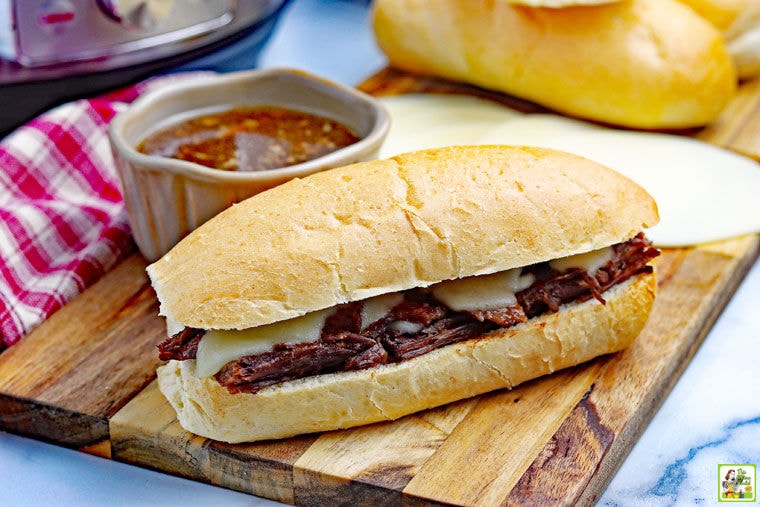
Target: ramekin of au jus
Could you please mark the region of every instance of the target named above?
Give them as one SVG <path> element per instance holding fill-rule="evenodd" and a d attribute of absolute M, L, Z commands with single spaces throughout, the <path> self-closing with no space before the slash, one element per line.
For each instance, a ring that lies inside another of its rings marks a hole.
<path fill-rule="evenodd" d="M 187 234 L 215 215 L 236 202 L 292 179 L 376 156 L 389 129 L 389 116 L 377 100 L 355 89 L 294 69 L 262 69 L 204 76 L 190 81 L 179 81 L 147 93 L 114 118 L 109 125 L 109 138 L 122 185 L 122 191 L 133 236 L 141 253 L 150 262 L 159 258 Z"/>

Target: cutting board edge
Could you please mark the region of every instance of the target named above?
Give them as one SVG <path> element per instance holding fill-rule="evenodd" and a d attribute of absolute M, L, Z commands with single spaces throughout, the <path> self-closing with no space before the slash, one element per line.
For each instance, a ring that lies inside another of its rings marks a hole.
<path fill-rule="evenodd" d="M 722 290 L 717 292 L 718 300 L 709 314 L 704 326 L 700 329 L 683 358 L 673 370 L 664 383 L 664 389 L 658 392 L 651 392 L 646 398 L 647 403 L 643 406 L 644 410 L 638 411 L 613 441 L 599 464 L 596 472 L 577 501 L 579 505 L 592 505 L 598 501 L 633 448 L 648 427 L 655 415 L 677 383 L 721 315 L 760 256 L 760 235 L 748 235 L 750 245 L 743 256 L 735 257 L 736 265 Z"/>
<path fill-rule="evenodd" d="M 110 435 L 108 418 L 85 414 L 31 399 L 0 393 L 0 430 L 101 456 L 110 458 Z"/>

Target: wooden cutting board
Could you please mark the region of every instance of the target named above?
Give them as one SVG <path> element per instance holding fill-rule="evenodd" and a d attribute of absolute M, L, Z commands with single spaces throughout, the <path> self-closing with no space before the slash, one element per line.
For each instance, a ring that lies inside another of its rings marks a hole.
<path fill-rule="evenodd" d="M 134 254 L 16 345 L 0 354 L 0 428 L 86 452 L 297 505 L 422 503 L 437 504 L 591 503 L 599 496 L 699 346 L 759 253 L 760 238 L 754 235 L 695 248 L 665 250 L 656 262 L 660 279 L 658 300 L 645 330 L 628 350 L 504 391 L 497 392 L 389 422 L 354 429 L 248 445 L 221 444 L 184 432 L 155 385 L 156 345 L 166 333 L 139 254 Z M 760 90 L 757 82 L 747 83 L 719 121 L 707 129 L 686 133 L 760 159 Z M 524 111 L 539 111 L 535 106 L 506 96 L 387 70 L 369 79 L 361 88 L 376 95 L 415 92 L 469 93 L 487 97 Z"/>

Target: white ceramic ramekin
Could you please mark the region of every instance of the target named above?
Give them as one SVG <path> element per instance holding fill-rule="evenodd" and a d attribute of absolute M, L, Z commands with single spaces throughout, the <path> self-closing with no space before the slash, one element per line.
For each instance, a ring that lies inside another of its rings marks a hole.
<path fill-rule="evenodd" d="M 142 254 L 151 262 L 159 258 L 188 233 L 230 205 L 288 180 L 323 170 L 373 158 L 377 153 L 389 129 L 389 117 L 381 105 L 371 97 L 357 90 L 292 69 L 265 69 L 206 76 L 192 82 L 180 82 L 144 95 L 113 119 L 109 127 L 109 135 L 116 164 L 120 174 L 124 199 L 134 239 Z M 197 110 L 238 106 L 281 106 L 327 117 L 349 126 L 361 138 L 359 142 L 308 162 L 277 169 L 253 172 L 222 171 L 190 162 L 139 153 L 136 148 L 147 135 L 177 118 Z"/>

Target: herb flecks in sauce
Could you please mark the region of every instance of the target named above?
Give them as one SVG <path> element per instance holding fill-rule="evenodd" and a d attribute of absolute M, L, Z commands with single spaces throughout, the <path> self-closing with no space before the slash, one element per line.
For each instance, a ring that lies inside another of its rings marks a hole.
<path fill-rule="evenodd" d="M 317 158 L 357 142 L 359 138 L 349 128 L 337 121 L 305 112 L 280 107 L 263 106 L 259 107 L 242 107 L 189 119 L 155 132 L 143 141 L 137 148 L 142 153 L 167 157 L 193 162 L 216 169 L 232 171 L 260 171 L 293 165 Z"/>

